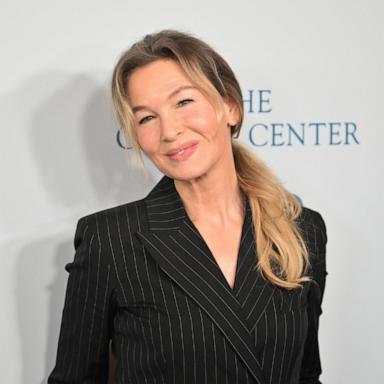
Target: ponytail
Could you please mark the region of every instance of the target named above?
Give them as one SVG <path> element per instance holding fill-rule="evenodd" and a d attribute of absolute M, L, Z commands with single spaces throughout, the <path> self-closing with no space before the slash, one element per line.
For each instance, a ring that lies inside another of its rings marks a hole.
<path fill-rule="evenodd" d="M 256 243 L 256 255 L 258 268 L 265 278 L 278 286 L 289 289 L 298 287 L 310 278 L 303 275 L 309 263 L 308 252 L 295 219 L 301 214 L 302 207 L 296 197 L 285 189 L 267 165 L 247 149 L 232 138 L 232 145 L 236 170 L 240 188 L 247 195 L 252 213 L 252 218 Z"/>

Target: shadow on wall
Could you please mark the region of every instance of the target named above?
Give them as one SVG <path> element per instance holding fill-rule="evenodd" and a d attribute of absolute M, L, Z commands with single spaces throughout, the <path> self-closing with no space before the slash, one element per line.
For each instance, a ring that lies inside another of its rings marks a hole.
<path fill-rule="evenodd" d="M 109 91 L 106 86 L 86 74 L 74 76 L 50 72 L 33 77 L 20 89 L 19 100 L 26 115 L 30 116 L 26 129 L 32 155 L 40 182 L 53 205 L 65 211 L 89 213 L 90 199 L 103 209 L 112 206 L 135 200 L 144 196 L 143 190 L 147 190 L 153 184 L 152 180 L 145 180 L 142 173 L 136 164 L 134 153 L 129 153 L 117 146 L 116 139 L 117 128 L 112 115 Z M 21 350 L 21 382 L 26 383 L 41 375 L 41 357 L 38 351 L 45 351 L 44 377 L 41 383 L 45 383 L 54 366 L 66 285 L 68 274 L 63 267 L 74 258 L 73 238 L 76 223 L 74 222 L 70 241 L 62 242 L 59 234 L 44 238 L 25 247 L 19 254 L 15 280 Z M 146 161 L 150 174 L 156 173 L 155 169 Z M 47 233 L 51 233 L 52 228 L 47 226 Z"/>
<path fill-rule="evenodd" d="M 88 200 L 91 195 L 104 206 L 106 201 L 111 203 L 126 202 L 142 191 L 143 185 L 140 181 L 142 174 L 135 164 L 134 153 L 123 149 L 117 145 L 116 138 L 117 127 L 114 120 L 112 112 L 109 89 L 99 83 L 88 75 L 79 75 L 68 78 L 61 88 L 56 90 L 36 109 L 31 121 L 30 142 L 40 173 L 41 180 L 53 201 L 58 203 L 72 206 Z M 53 80 L 44 78 L 36 81 L 39 83 Z"/>
<path fill-rule="evenodd" d="M 141 171 L 138 167 L 132 150 L 127 151 L 118 146 L 116 140 L 117 126 L 112 112 L 109 85 L 105 80 L 105 75 L 100 76 L 102 81 L 87 74 L 75 75 L 52 71 L 36 75 L 28 79 L 11 92 L 3 93 L 0 99 L 0 120 L 4 126 L 4 135 L 0 145 L 1 161 L 9 166 L 4 175 L 6 181 L 17 184 L 15 188 L 6 188 L 1 191 L 2 197 L 0 224 L 5 233 L 28 231 L 31 225 L 48 220 L 51 216 L 52 209 L 57 210 L 57 216 L 68 217 L 68 213 L 85 212 L 93 207 L 105 207 L 143 197 L 141 193 L 153 184 L 153 180 L 145 180 Z M 157 171 L 147 162 L 151 174 Z M 15 208 L 16 200 L 19 207 L 26 207 L 27 211 Z M 35 201 L 31 196 L 36 195 L 40 200 Z M 36 204 L 41 204 L 42 211 L 37 208 Z"/>
<path fill-rule="evenodd" d="M 70 261 L 73 246 L 71 242 L 64 242 L 56 245 L 58 238 L 47 238 L 24 247 L 19 254 L 15 277 L 17 305 L 19 332 L 21 343 L 21 383 L 27 383 L 38 377 L 42 365 L 53 368 L 56 356 L 58 331 L 56 326 L 60 321 L 65 292 L 66 279 L 68 274 L 64 271 L 62 265 Z M 45 361 L 38 361 L 41 356 L 39 351 L 45 351 Z M 49 372 L 49 367 L 41 383 L 46 383 Z M 40 312 L 39 307 L 47 310 Z M 46 345 L 42 344 L 42 340 L 46 340 Z M 48 282 L 52 277 L 53 281 Z"/>

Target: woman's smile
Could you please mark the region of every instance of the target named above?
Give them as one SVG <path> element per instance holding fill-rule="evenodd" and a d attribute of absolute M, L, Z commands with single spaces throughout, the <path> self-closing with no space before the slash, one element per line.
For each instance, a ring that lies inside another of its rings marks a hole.
<path fill-rule="evenodd" d="M 167 153 L 167 156 L 172 160 L 176 161 L 180 161 L 185 160 L 191 157 L 195 152 L 198 146 L 198 142 L 193 142 L 189 143 L 184 144 L 186 145 L 181 145 L 178 149 L 172 150 Z"/>

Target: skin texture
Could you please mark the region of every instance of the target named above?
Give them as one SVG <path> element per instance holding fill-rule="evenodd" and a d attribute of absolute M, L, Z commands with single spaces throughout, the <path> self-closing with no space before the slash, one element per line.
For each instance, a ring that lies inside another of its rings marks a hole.
<path fill-rule="evenodd" d="M 222 166 L 223 162 L 227 161 L 230 153 L 230 133 L 227 123 L 236 121 L 235 113 L 229 111 L 228 105 L 223 102 L 225 109 L 225 114 L 220 122 L 216 122 L 216 116 L 213 107 L 205 96 L 197 88 L 183 89 L 168 100 L 168 95 L 182 86 L 194 86 L 184 73 L 178 64 L 169 60 L 159 60 L 135 71 L 129 81 L 128 91 L 132 107 L 143 106 L 148 107 L 136 113 L 136 130 L 139 143 L 142 149 L 154 163 L 160 171 L 175 179 L 185 180 L 196 179 L 207 173 L 212 172 L 212 168 Z M 197 140 L 199 144 L 194 156 L 187 161 L 177 162 L 169 160 L 165 153 L 180 144 L 192 140 Z"/>
<path fill-rule="evenodd" d="M 235 125 L 239 117 L 237 109 L 222 99 L 224 113 L 218 122 L 213 106 L 204 94 L 200 92 L 188 78 L 178 64 L 172 60 L 162 59 L 136 69 L 131 75 L 128 82 L 129 101 L 135 113 L 135 130 L 141 148 L 147 156 L 161 172 L 174 179 L 175 186 L 182 200 L 188 215 L 205 240 L 230 285 L 233 283 L 243 220 L 243 202 L 237 179 L 234 163 L 229 125 Z M 170 150 L 190 141 L 197 141 L 196 151 L 187 159 L 180 161 L 173 161 L 165 154 Z"/>

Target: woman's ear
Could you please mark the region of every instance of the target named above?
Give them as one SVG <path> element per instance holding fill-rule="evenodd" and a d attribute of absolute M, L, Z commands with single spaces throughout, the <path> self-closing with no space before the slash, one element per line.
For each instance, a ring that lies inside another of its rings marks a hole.
<path fill-rule="evenodd" d="M 239 115 L 239 110 L 236 104 L 231 100 L 224 100 L 224 105 L 225 117 L 227 125 L 234 126 L 238 124 L 240 116 Z"/>

